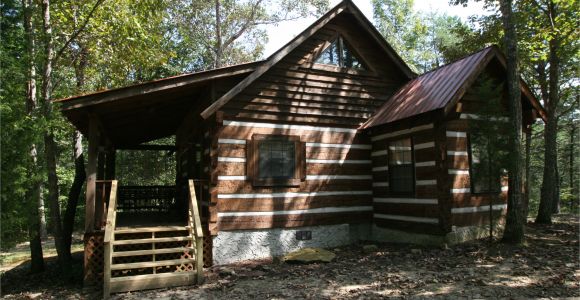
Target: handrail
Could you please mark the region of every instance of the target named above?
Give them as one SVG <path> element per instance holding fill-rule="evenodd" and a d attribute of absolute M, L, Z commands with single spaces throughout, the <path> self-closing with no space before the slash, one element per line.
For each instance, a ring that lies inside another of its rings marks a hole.
<path fill-rule="evenodd" d="M 190 231 L 192 239 L 192 245 L 196 244 L 195 245 L 196 249 L 195 253 L 196 257 L 196 265 L 197 283 L 201 284 L 203 280 L 203 233 L 197 201 L 196 193 L 195 191 L 194 180 L 189 180 L 189 189 L 190 193 L 189 202 L 189 221 Z"/>
<path fill-rule="evenodd" d="M 114 234 L 116 223 L 117 194 L 117 180 L 113 180 L 111 183 L 111 187 L 108 207 L 106 221 L 104 237 L 104 271 L 103 290 L 104 298 L 107 299 L 110 295 L 110 289 L 111 269 L 113 248 Z"/>

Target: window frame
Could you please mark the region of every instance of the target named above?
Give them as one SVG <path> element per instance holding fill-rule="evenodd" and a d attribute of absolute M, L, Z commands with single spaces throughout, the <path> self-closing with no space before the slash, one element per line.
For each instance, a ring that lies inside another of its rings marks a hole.
<path fill-rule="evenodd" d="M 319 69 L 330 71 L 337 71 L 350 73 L 357 74 L 374 74 L 374 72 L 369 66 L 369 65 L 359 53 L 352 45 L 351 43 L 346 40 L 343 34 L 337 33 L 330 39 L 329 39 L 322 49 L 322 50 L 315 52 L 311 59 L 312 66 Z M 332 64 L 319 63 L 317 61 L 326 50 L 335 42 L 337 43 L 337 47 L 339 55 L 338 58 L 338 65 Z M 347 67 L 343 65 L 343 59 L 342 55 L 344 46 L 357 58 L 361 65 L 361 68 L 351 67 Z"/>
<path fill-rule="evenodd" d="M 254 134 L 248 144 L 247 159 L 247 174 L 252 183 L 253 186 L 260 187 L 295 187 L 300 186 L 301 182 L 305 179 L 305 143 L 302 142 L 300 136 L 296 135 Z M 293 178 L 283 179 L 271 177 L 260 177 L 259 170 L 259 161 L 260 157 L 259 148 L 260 142 L 268 140 L 283 140 L 295 143 L 294 144 L 294 159 L 295 165 Z"/>
<path fill-rule="evenodd" d="M 416 175 L 415 164 L 414 145 L 414 141 L 411 135 L 407 137 L 401 137 L 394 139 L 389 140 L 386 142 L 387 152 L 388 179 L 389 185 L 389 193 L 394 196 L 407 197 L 411 198 L 415 196 L 416 188 Z M 410 140 L 411 150 L 410 148 L 411 156 L 411 161 L 409 165 L 411 166 L 411 175 L 412 185 L 411 190 L 407 192 L 395 191 L 393 190 L 393 186 L 391 181 L 392 177 L 391 156 L 393 150 L 390 149 L 391 144 L 402 140 L 406 140 L 406 139 Z"/>
<path fill-rule="evenodd" d="M 489 188 L 485 190 L 479 191 L 475 190 L 474 178 L 473 173 L 474 175 L 474 168 L 473 164 L 474 164 L 472 147 L 473 143 L 472 140 L 473 133 L 469 131 L 467 142 L 469 165 L 469 173 L 470 193 L 474 195 L 484 195 L 497 194 L 501 193 L 502 185 L 502 177 L 498 175 L 497 182 L 497 189 L 495 190 L 492 189 L 492 184 L 493 176 L 489 175 L 488 180 L 488 184 Z M 491 167 L 491 163 L 487 163 L 490 165 Z M 489 158 L 489 153 L 487 155 Z"/>

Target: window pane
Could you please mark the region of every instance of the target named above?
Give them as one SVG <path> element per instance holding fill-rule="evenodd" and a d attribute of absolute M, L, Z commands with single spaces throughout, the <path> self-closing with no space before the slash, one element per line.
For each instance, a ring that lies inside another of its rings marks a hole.
<path fill-rule="evenodd" d="M 265 140 L 259 142 L 258 150 L 259 152 L 258 173 L 260 178 L 289 179 L 293 178 L 295 173 L 295 143 L 291 141 L 271 140 Z"/>
<path fill-rule="evenodd" d="M 389 181 L 390 191 L 397 193 L 411 193 L 414 189 L 414 175 L 413 171 L 414 167 L 412 159 L 412 153 L 411 138 L 390 142 L 388 147 L 389 151 Z"/>
<path fill-rule="evenodd" d="M 472 190 L 474 193 L 493 192 L 500 192 L 500 164 L 498 164 L 501 155 L 500 151 L 495 151 L 493 146 L 485 137 L 474 134 L 470 134 L 471 166 L 471 180 Z"/>
<path fill-rule="evenodd" d="M 324 64 L 333 65 L 341 67 L 350 68 L 360 69 L 364 70 L 365 68 L 358 57 L 354 53 L 350 48 L 350 46 L 346 43 L 345 43 L 343 38 L 339 37 L 329 46 L 325 49 L 315 61 L 317 63 Z"/>
<path fill-rule="evenodd" d="M 364 69 L 364 68 L 359 59 L 355 56 L 346 43 L 344 43 L 342 56 L 343 58 L 343 67 L 360 69 Z"/>
<path fill-rule="evenodd" d="M 323 51 L 315 62 L 317 63 L 340 66 L 339 65 L 339 57 L 337 41 L 339 40 L 335 40 L 334 42 Z"/>

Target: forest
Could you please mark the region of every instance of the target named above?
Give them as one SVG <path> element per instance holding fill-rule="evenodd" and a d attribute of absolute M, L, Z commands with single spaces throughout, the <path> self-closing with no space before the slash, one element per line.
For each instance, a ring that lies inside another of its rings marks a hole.
<path fill-rule="evenodd" d="M 264 59 L 264 49 L 269 40 L 265 28 L 285 21 L 323 15 L 332 6 L 329 0 L 222 0 L 208 1 L 186 0 L 60 0 L 5 0 L 0 3 L 0 53 L 1 229 L 0 236 L 2 252 L 7 252 L 19 243 L 30 242 L 31 272 L 42 272 L 45 268 L 42 242 L 50 236 L 55 238 L 59 269 L 64 273 L 71 274 L 73 234 L 84 229 L 84 190 L 87 140 L 63 116 L 54 100 L 110 89 L 177 75 L 201 71 Z M 536 121 L 528 135 L 519 138 L 513 148 L 521 154 L 522 162 L 516 169 L 523 179 L 524 193 L 520 202 L 508 205 L 508 227 L 510 210 L 522 209 L 524 223 L 549 224 L 562 213 L 577 215 L 580 203 L 580 102 L 579 79 L 580 21 L 578 0 L 483 0 L 490 14 L 471 16 L 468 22 L 443 13 L 421 13 L 414 10 L 414 0 L 372 0 L 373 24 L 416 74 L 422 74 L 493 44 L 499 45 L 513 66 L 514 75 L 520 74 L 541 102 L 546 113 L 546 121 Z M 124 177 L 138 184 L 171 180 L 176 175 L 166 172 L 174 162 L 165 157 L 149 156 L 145 152 L 117 156 L 117 163 Z M 472 6 L 473 0 L 450 0 L 449 5 Z M 144 160 L 151 162 L 147 166 L 127 167 Z M 524 243 L 524 236 L 514 239 L 520 244 Z M 167 174 L 165 178 L 155 177 L 161 173 Z"/>

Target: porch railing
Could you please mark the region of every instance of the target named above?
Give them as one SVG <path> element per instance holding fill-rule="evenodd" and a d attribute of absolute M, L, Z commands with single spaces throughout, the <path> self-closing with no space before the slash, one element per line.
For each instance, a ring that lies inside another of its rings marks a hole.
<path fill-rule="evenodd" d="M 118 205 L 117 209 L 121 212 L 169 212 L 176 204 L 176 186 L 119 186 Z"/>
<path fill-rule="evenodd" d="M 197 200 L 194 183 L 194 180 L 189 180 L 189 216 L 188 220 L 189 224 L 190 232 L 192 240 L 192 245 L 195 245 L 195 254 L 197 282 L 199 284 L 201 284 L 203 280 L 203 232 Z"/>
<path fill-rule="evenodd" d="M 117 180 L 113 180 L 111 183 L 111 187 L 110 191 L 109 202 L 106 217 L 105 229 L 104 238 L 104 295 L 110 295 L 110 289 L 111 269 L 113 248 L 114 236 L 114 232 L 116 225 L 117 199 Z"/>

